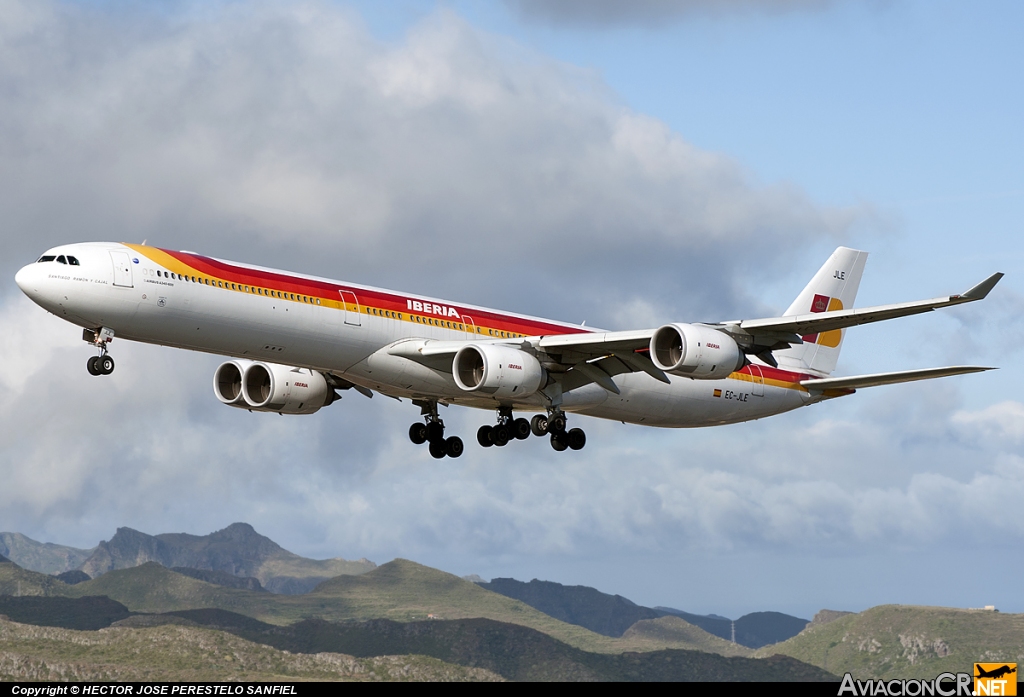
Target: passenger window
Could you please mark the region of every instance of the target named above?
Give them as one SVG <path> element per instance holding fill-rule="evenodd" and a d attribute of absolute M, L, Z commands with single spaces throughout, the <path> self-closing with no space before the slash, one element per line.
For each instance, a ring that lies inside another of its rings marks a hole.
<path fill-rule="evenodd" d="M 76 257 L 72 256 L 67 256 L 68 263 L 75 266 L 79 266 L 80 264 Z"/>

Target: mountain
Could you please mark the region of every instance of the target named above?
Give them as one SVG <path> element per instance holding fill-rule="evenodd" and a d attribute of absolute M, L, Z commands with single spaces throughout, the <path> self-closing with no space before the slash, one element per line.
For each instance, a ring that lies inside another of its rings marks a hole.
<path fill-rule="evenodd" d="M 58 574 L 78 567 L 91 555 L 94 550 L 81 549 L 49 543 L 40 543 L 19 533 L 0 532 L 0 553 L 23 568 L 47 574 Z"/>
<path fill-rule="evenodd" d="M 637 605 L 622 596 L 605 594 L 593 588 L 584 586 L 567 586 L 557 583 L 533 579 L 528 584 L 512 578 L 496 578 L 488 583 L 477 582 L 480 587 L 521 601 L 542 612 L 565 622 L 582 626 L 609 637 L 619 637 L 638 621 L 658 618 L 666 613 Z"/>
<path fill-rule="evenodd" d="M 265 591 L 257 578 L 236 576 L 223 571 L 190 568 L 186 567 L 172 567 L 171 571 L 219 586 L 257 591 Z"/>
<path fill-rule="evenodd" d="M 67 585 L 73 585 L 91 580 L 89 575 L 77 569 L 67 571 L 53 576 Z"/>
<path fill-rule="evenodd" d="M 641 633 L 617 639 L 600 635 L 578 626 L 559 621 L 521 602 L 489 591 L 453 575 L 405 560 L 395 560 L 359 576 L 339 576 L 323 583 L 311 593 L 291 596 L 218 586 L 176 573 L 153 561 L 133 568 L 112 571 L 90 581 L 73 586 L 63 586 L 59 594 L 71 597 L 106 595 L 134 612 L 161 613 L 207 608 L 231 611 L 271 624 L 284 625 L 312 617 L 334 621 L 386 618 L 405 622 L 432 618 L 455 619 L 484 618 L 530 627 L 575 647 L 594 652 L 648 651 L 668 648 L 714 650 L 718 640 L 695 628 L 693 637 L 658 638 Z"/>
<path fill-rule="evenodd" d="M 766 647 L 758 653 L 781 653 L 818 666 L 838 676 L 850 671 L 857 679 L 932 678 L 942 672 L 972 672 L 974 661 L 1009 662 L 1024 662 L 1024 615 L 975 610 L 894 605 L 876 607 L 857 614 L 833 615 L 831 621 L 811 624 L 798 635 L 784 642 Z"/>
<path fill-rule="evenodd" d="M 257 578 L 264 588 L 276 593 L 295 594 L 307 592 L 324 580 L 343 574 L 361 574 L 373 569 L 375 565 L 367 560 L 350 561 L 342 559 L 311 560 L 289 552 L 245 523 L 235 523 L 222 530 L 203 536 L 180 533 L 150 535 L 125 527 L 119 528 L 111 540 L 101 542 L 79 568 L 94 579 L 112 570 L 129 568 L 153 561 L 167 567 L 181 567 L 224 572 L 233 576 Z"/>
<path fill-rule="evenodd" d="M 68 589 L 67 585 L 52 576 L 22 568 L 8 559 L 7 561 L 0 563 L 0 596 L 6 595 L 15 596 L 39 596 L 62 595 Z"/>
<path fill-rule="evenodd" d="M 621 596 L 607 594 L 587 586 L 567 586 L 557 583 L 534 579 L 528 583 L 509 578 L 497 578 L 488 583 L 477 583 L 480 587 L 517 599 L 538 610 L 565 622 L 578 625 L 609 637 L 620 637 L 636 623 L 672 615 L 715 636 L 731 642 L 733 634 L 733 622 L 725 617 L 697 615 L 666 607 L 649 608 L 640 606 Z M 757 648 L 784 640 L 796 635 L 808 624 L 806 620 L 775 612 L 759 612 L 746 615 L 735 621 L 735 643 L 751 648 Z"/>

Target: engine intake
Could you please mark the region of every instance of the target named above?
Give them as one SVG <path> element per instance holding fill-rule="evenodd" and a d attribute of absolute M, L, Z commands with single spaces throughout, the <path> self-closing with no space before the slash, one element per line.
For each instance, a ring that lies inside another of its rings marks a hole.
<path fill-rule="evenodd" d="M 214 374 L 214 387 L 216 396 L 222 403 L 249 410 L 295 414 L 312 414 L 339 398 L 321 373 L 312 370 L 267 363 L 236 359 L 220 365 Z"/>
<path fill-rule="evenodd" d="M 655 331 L 650 342 L 650 358 L 659 369 L 677 375 L 698 379 L 722 379 L 745 365 L 745 356 L 733 339 L 728 335 L 708 327 L 679 323 L 664 325 Z"/>
<path fill-rule="evenodd" d="M 526 397 L 535 393 L 544 385 L 546 377 L 544 369 L 533 355 L 507 346 L 470 344 L 463 347 L 458 351 L 453 361 L 453 376 L 459 388 L 468 392 L 479 392 L 498 399 Z"/>

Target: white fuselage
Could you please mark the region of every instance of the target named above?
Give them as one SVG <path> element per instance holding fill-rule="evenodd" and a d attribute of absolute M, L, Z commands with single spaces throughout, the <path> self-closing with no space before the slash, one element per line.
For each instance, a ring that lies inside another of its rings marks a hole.
<path fill-rule="evenodd" d="M 109 328 L 118 338 L 317 370 L 390 396 L 493 409 L 503 406 L 522 411 L 544 411 L 547 399 L 539 393 L 511 401 L 462 390 L 453 379 L 450 365 L 423 365 L 388 350 L 405 341 L 468 341 L 513 345 L 527 337 L 594 332 L 590 328 L 401 293 L 149 247 L 111 243 L 83 243 L 53 248 L 43 257 L 75 257 L 77 265 L 48 260 L 27 265 L 17 273 L 17 283 L 33 301 L 55 315 L 87 329 Z M 567 411 L 626 422 L 665 427 L 695 427 L 747 421 L 787 411 L 822 399 L 797 384 L 803 375 L 755 363 L 723 380 L 702 380 L 672 376 L 668 385 L 640 372 L 615 376 L 618 395 L 594 383 L 564 393 L 562 406 Z"/>

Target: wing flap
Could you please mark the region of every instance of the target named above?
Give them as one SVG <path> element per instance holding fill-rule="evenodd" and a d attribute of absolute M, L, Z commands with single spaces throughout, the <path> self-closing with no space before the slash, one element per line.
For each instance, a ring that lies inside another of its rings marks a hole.
<path fill-rule="evenodd" d="M 800 385 L 810 390 L 817 391 L 840 389 L 854 389 L 893 384 L 964 374 L 981 372 L 996 369 L 991 367 L 969 366 L 952 366 L 945 367 L 871 374 L 858 376 L 812 379 L 800 381 Z"/>

